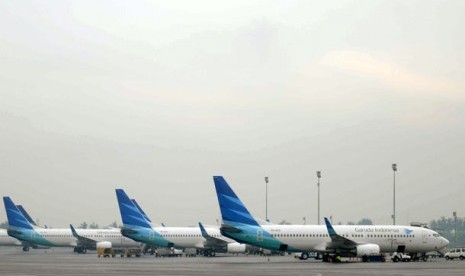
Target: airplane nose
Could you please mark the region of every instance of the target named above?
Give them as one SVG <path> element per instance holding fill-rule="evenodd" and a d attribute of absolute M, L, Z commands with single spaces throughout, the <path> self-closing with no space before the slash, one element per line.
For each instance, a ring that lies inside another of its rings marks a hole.
<path fill-rule="evenodd" d="M 441 243 L 444 247 L 448 246 L 450 242 L 446 239 L 443 237 L 441 237 Z"/>

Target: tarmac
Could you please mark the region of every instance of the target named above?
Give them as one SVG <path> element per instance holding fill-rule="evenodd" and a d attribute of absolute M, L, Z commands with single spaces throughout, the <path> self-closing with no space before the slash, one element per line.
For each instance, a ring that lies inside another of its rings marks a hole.
<path fill-rule="evenodd" d="M 60 275 L 192 275 L 232 275 L 236 276 L 253 275 L 264 275 L 268 276 L 279 275 L 313 275 L 317 276 L 328 275 L 429 275 L 465 275 L 465 261 L 456 260 L 448 261 L 442 258 L 432 258 L 425 262 L 394 263 L 390 261 L 382 263 L 365 263 L 354 261 L 339 263 L 325 263 L 315 260 L 300 261 L 291 255 L 281 256 L 249 256 L 241 255 L 237 256 L 225 255 L 214 257 L 174 257 L 156 258 L 150 255 L 146 255 L 139 258 L 98 258 L 96 253 L 92 251 L 86 254 L 76 254 L 69 248 L 31 250 L 24 253 L 20 248 L 0 248 L 0 275 L 45 275 L 49 276 Z"/>

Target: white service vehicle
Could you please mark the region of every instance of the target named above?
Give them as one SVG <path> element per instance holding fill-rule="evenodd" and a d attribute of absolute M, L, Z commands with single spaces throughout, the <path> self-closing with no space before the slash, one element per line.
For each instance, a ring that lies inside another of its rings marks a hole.
<path fill-rule="evenodd" d="M 455 258 L 459 258 L 460 260 L 464 260 L 465 258 L 465 248 L 455 248 L 446 253 L 444 256 L 446 260 L 452 260 Z"/>
<path fill-rule="evenodd" d="M 398 252 L 394 252 L 391 258 L 391 260 L 394 262 L 400 262 L 398 261 L 406 262 L 410 262 L 412 259 L 413 258 L 409 255 L 405 253 Z"/>

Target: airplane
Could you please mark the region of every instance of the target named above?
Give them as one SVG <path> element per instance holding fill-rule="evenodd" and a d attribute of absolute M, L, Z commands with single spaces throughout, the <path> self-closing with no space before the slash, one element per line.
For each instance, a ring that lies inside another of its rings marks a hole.
<path fill-rule="evenodd" d="M 95 249 L 104 243 L 107 248 L 109 244 L 115 248 L 125 248 L 140 247 L 140 243 L 138 243 L 121 235 L 120 230 L 116 228 L 110 229 L 75 229 L 70 224 L 70 228 L 58 229 L 42 228 L 30 222 L 24 214 L 14 203 L 10 197 L 3 197 L 5 207 L 9 226 L 7 231 L 8 235 L 17 239 L 24 244 L 48 247 L 74 247 L 76 252 L 85 254 L 88 249 Z"/>
<path fill-rule="evenodd" d="M 28 251 L 31 247 L 35 249 L 48 249 L 49 247 L 42 246 L 35 244 L 27 242 L 22 242 L 8 235 L 8 233 L 7 229 L 0 229 L 0 246 L 21 246 L 23 247 L 23 251 Z M 26 210 L 21 205 L 17 205 L 18 210 L 23 214 L 30 223 L 37 226 L 37 225 L 34 220 L 30 217 Z"/>
<path fill-rule="evenodd" d="M 150 221 L 141 208 L 130 199 L 123 189 L 116 189 L 116 193 L 119 207 L 123 223 L 123 227 L 120 231 L 124 236 L 145 244 L 150 247 L 159 247 L 183 249 L 188 248 L 195 248 L 204 252 L 204 255 L 214 256 L 215 252 L 238 253 L 244 253 L 247 247 L 221 235 L 219 228 L 215 227 L 202 227 L 205 231 L 207 237 L 204 237 L 199 227 L 179 227 L 157 226 L 152 225 Z M 211 241 L 215 238 L 215 242 Z"/>
<path fill-rule="evenodd" d="M 272 250 L 292 252 L 302 252 L 301 259 L 308 259 L 310 252 L 318 252 L 324 256 L 343 257 L 361 257 L 381 255 L 383 253 L 406 252 L 414 254 L 424 254 L 431 251 L 437 251 L 447 246 L 450 242 L 433 230 L 421 227 L 406 226 L 372 225 L 367 226 L 355 225 L 340 225 L 332 226 L 329 220 L 325 217 L 325 225 L 293 225 L 259 224 L 222 176 L 213 176 L 214 182 L 223 222 L 220 229 L 223 235 L 239 242 Z"/>

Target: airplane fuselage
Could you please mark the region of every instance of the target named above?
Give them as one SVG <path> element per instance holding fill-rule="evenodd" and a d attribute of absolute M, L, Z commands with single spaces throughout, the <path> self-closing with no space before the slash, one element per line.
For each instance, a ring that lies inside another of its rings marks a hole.
<path fill-rule="evenodd" d="M 236 229 L 242 229 L 245 231 L 228 231 L 227 227 L 222 228 L 222 233 L 231 238 L 237 241 L 272 250 L 278 250 L 292 252 L 307 252 L 311 251 L 322 252 L 333 252 L 326 247 L 331 241 L 327 228 L 323 225 L 262 225 L 258 226 L 242 225 L 241 226 L 235 225 Z M 377 244 L 380 248 L 380 253 L 386 253 L 395 252 L 400 250 L 413 253 L 423 253 L 438 250 L 447 246 L 448 241 L 432 230 L 420 227 L 375 225 L 371 226 L 355 226 L 345 225 L 341 226 L 335 225 L 334 228 L 337 234 L 360 244 Z"/>
<path fill-rule="evenodd" d="M 157 247 L 191 248 L 196 248 L 201 249 L 205 248 L 206 239 L 203 237 L 199 227 L 158 227 L 148 228 L 135 226 L 131 226 L 122 230 L 123 235 L 142 243 Z M 207 227 L 206 229 L 210 235 L 216 238 L 222 239 L 233 244 L 235 241 L 229 238 L 223 236 L 220 232 L 219 228 L 213 227 Z"/>
<path fill-rule="evenodd" d="M 70 229 L 48 229 L 44 228 L 26 229 L 19 229 L 9 228 L 8 234 L 22 241 L 39 245 L 53 247 L 74 247 L 78 246 L 78 241 L 76 237 L 74 237 Z M 120 229 L 77 229 L 78 235 L 97 241 L 95 242 L 108 241 L 112 243 L 112 247 L 128 247 L 137 246 L 140 244 L 121 235 Z"/>

